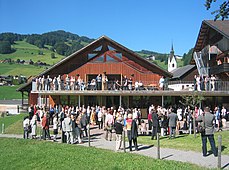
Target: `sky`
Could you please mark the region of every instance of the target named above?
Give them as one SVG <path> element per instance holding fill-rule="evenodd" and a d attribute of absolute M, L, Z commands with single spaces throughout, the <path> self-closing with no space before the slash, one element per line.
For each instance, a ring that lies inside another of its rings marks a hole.
<path fill-rule="evenodd" d="M 0 0 L 0 33 L 6 32 L 10 32 L 22 34 L 40 34 L 52 31 L 62 30 L 83 36 L 96 39 L 104 35 L 134 51 L 147 50 L 163 53 L 169 53 L 171 49 L 172 43 L 176 55 L 182 55 L 194 47 L 202 21 L 204 20 L 215 19 L 211 12 L 213 9 L 218 7 L 217 1 L 208 12 L 204 6 L 205 0 Z"/>

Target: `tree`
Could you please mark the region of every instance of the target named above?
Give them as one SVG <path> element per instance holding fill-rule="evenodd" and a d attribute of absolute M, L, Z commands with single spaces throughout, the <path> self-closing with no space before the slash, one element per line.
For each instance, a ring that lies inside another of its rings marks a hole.
<path fill-rule="evenodd" d="M 56 58 L 55 55 L 55 53 L 51 53 L 51 57 L 52 59 Z"/>
<path fill-rule="evenodd" d="M 215 19 L 213 20 L 216 20 L 220 18 L 222 18 L 222 20 L 227 19 L 229 15 L 229 0 L 224 0 L 222 4 L 220 5 L 219 9 L 212 12 L 212 14 L 216 15 L 215 16 Z M 206 0 L 206 1 L 205 5 L 207 10 L 209 10 L 211 7 L 212 3 L 218 1 L 216 0 Z"/>
<path fill-rule="evenodd" d="M 13 49 L 12 51 L 10 42 L 6 41 L 0 41 L 0 53 L 3 54 L 8 54 L 13 52 Z"/>

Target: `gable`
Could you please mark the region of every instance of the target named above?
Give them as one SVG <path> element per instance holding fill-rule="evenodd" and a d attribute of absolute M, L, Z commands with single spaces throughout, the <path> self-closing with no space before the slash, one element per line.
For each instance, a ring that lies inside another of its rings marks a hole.
<path fill-rule="evenodd" d="M 125 62 L 130 65 L 138 67 L 142 69 L 145 69 L 164 77 L 171 77 L 172 75 L 155 64 L 150 62 L 139 56 L 137 54 L 116 42 L 105 36 L 103 36 L 96 40 L 79 50 L 62 60 L 50 68 L 40 74 L 39 76 L 45 75 L 45 76 L 49 75 L 52 77 L 56 76 L 70 73 L 75 70 L 81 67 L 87 63 L 90 62 Z M 23 88 L 24 86 L 23 87 L 19 89 L 19 90 Z"/>

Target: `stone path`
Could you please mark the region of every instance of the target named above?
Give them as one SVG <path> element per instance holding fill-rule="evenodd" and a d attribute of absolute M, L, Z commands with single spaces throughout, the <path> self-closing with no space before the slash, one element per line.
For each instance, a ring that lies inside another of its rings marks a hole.
<path fill-rule="evenodd" d="M 212 154 L 206 157 L 203 157 L 201 153 L 196 152 L 192 151 L 185 151 L 173 149 L 165 148 L 161 148 L 160 151 L 160 158 L 164 160 L 173 160 L 183 162 L 187 162 L 201 166 L 209 168 L 217 168 L 217 166 L 218 158 L 216 157 Z M 92 148 L 93 147 L 107 149 L 115 151 L 115 142 L 114 140 L 110 141 L 105 140 L 105 134 L 103 130 L 99 130 L 98 128 L 93 128 L 91 131 L 91 140 L 90 144 Z M 155 146 L 151 146 L 143 145 L 139 144 L 139 151 L 134 151 L 134 150 L 130 153 L 137 154 L 148 156 L 153 158 L 157 158 L 157 147 Z M 222 155 L 221 166 L 221 167 L 225 169 L 229 169 L 229 155 Z M 22 138 L 22 135 L 21 135 L 0 134 L 0 137 L 18 138 Z M 90 146 L 88 144 L 88 139 L 83 139 L 84 143 L 80 145 L 86 146 Z M 129 149 L 127 149 L 126 150 L 126 152 L 129 152 Z M 126 142 L 126 149 L 128 145 Z M 124 152 L 124 150 L 123 150 L 119 152 Z M 115 135 L 113 135 L 114 139 Z"/>

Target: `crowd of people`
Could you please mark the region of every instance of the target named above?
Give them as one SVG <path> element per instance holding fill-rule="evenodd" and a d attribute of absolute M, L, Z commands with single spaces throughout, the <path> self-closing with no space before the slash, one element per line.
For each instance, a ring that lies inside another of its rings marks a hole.
<path fill-rule="evenodd" d="M 137 137 L 140 135 L 146 135 L 150 134 L 152 140 L 157 139 L 157 134 L 160 133 L 160 136 L 164 136 L 168 135 L 170 139 L 174 139 L 177 132 L 190 131 L 198 130 L 193 128 L 193 118 L 195 117 L 197 121 L 199 116 L 203 115 L 204 111 L 196 106 L 194 113 L 189 107 L 183 108 L 179 106 L 177 107 L 170 107 L 166 108 L 159 106 L 155 106 L 152 104 L 148 109 L 148 115 L 147 119 L 143 119 L 142 116 L 141 109 L 137 108 L 129 108 L 125 109 L 121 107 L 117 108 L 112 107 L 108 108 L 104 106 L 84 106 L 80 107 L 76 106 L 61 106 L 57 105 L 48 109 L 36 105 L 29 107 L 29 116 L 25 117 L 23 122 L 24 132 L 24 137 L 26 140 L 30 136 L 33 140 L 40 136 L 42 139 L 47 140 L 45 139 L 56 141 L 59 133 L 58 132 L 62 131 L 61 141 L 69 144 L 73 144 L 77 143 L 81 144 L 88 135 L 88 125 L 98 127 L 98 129 L 105 130 L 105 139 L 109 141 L 115 139 L 112 136 L 115 131 L 116 147 L 116 151 L 120 150 L 122 141 L 122 135 L 124 130 L 126 131 L 129 143 L 129 148 L 132 152 L 132 142 L 136 151 L 138 150 Z M 215 108 L 212 113 L 214 116 L 214 127 L 218 130 L 222 130 L 223 122 L 228 121 L 229 119 L 229 113 L 223 105 L 222 108 L 216 107 Z M 52 139 L 49 130 L 51 126 L 53 130 L 53 134 Z M 198 128 L 198 120 L 196 126 Z"/>
<path fill-rule="evenodd" d="M 195 75 L 194 78 L 194 90 L 197 91 L 214 91 L 218 90 L 218 84 L 217 84 L 219 79 L 218 78 L 217 76 L 213 75 L 209 76 L 205 76 Z"/>
<path fill-rule="evenodd" d="M 83 81 L 85 80 L 80 77 L 80 75 L 74 76 L 70 76 L 66 75 L 66 77 L 60 76 L 52 78 L 48 75 L 46 78 L 44 75 L 33 80 L 34 86 L 34 90 L 39 91 L 46 91 L 55 90 L 53 91 L 62 90 L 144 90 L 146 89 L 142 81 L 137 81 L 133 82 L 132 77 L 128 78 L 127 76 L 123 76 L 122 80 L 116 79 L 108 80 L 108 76 L 105 74 L 99 74 L 94 78 L 93 78 L 87 82 Z M 164 78 L 159 80 L 161 81 L 158 84 L 162 90 L 164 82 Z"/>

